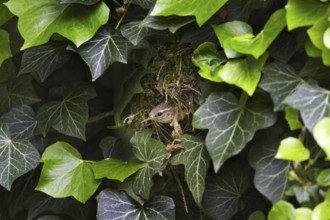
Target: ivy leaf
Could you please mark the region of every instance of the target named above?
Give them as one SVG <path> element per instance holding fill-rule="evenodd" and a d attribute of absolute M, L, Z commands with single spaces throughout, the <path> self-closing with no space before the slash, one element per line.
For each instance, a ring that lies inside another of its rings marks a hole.
<path fill-rule="evenodd" d="M 226 9 L 228 13 L 228 20 L 234 20 L 247 21 L 250 16 L 250 15 L 253 11 L 253 10 L 264 7 L 268 4 L 269 0 L 246 0 L 241 2 L 239 1 L 229 1 L 226 5 Z"/>
<path fill-rule="evenodd" d="M 285 201 L 279 201 L 278 203 L 274 204 L 270 211 L 268 215 L 268 219 L 271 220 L 295 220 L 295 210 L 293 206 L 289 203 Z"/>
<path fill-rule="evenodd" d="M 92 5 L 97 3 L 101 1 L 99 0 L 60 0 L 60 4 L 69 4 L 76 3 L 86 5 Z"/>
<path fill-rule="evenodd" d="M 206 2 L 197 0 L 183 0 L 179 1 L 173 0 L 157 0 L 156 4 L 152 10 L 151 15 L 165 16 L 174 15 L 184 16 L 191 15 L 195 15 L 198 25 L 201 26 L 215 14 L 228 0 L 214 0 Z"/>
<path fill-rule="evenodd" d="M 209 161 L 210 161 L 208 153 L 203 142 L 197 138 L 193 136 L 188 135 L 184 135 L 181 140 L 182 147 L 185 149 L 184 153 L 180 153 L 171 158 L 171 164 L 175 165 L 182 164 L 185 166 L 185 179 L 192 194 L 196 203 L 201 207 L 202 205 L 202 199 L 205 188 L 205 179 L 206 175 L 209 165 Z"/>
<path fill-rule="evenodd" d="M 240 35 L 229 37 L 225 35 L 222 35 L 224 26 L 234 26 L 239 22 L 235 21 L 233 23 L 229 22 L 213 27 L 216 33 L 218 38 L 224 38 L 222 46 L 225 48 L 229 48 L 240 53 L 244 54 L 248 54 L 253 56 L 257 59 L 265 53 L 267 49 L 277 36 L 284 28 L 286 25 L 285 14 L 285 10 L 281 9 L 273 13 L 265 25 L 262 31 L 258 35 L 254 36 L 252 32 L 250 32 L 253 28 L 249 28 L 247 33 Z M 237 27 L 230 27 L 235 29 Z"/>
<path fill-rule="evenodd" d="M 315 219 L 324 220 L 328 219 L 330 215 L 330 202 L 326 200 L 326 201 L 323 202 L 318 204 L 314 209 L 312 214 L 312 218 L 310 219 Z"/>
<path fill-rule="evenodd" d="M 0 0 L 0 26 L 1 26 L 6 23 L 9 19 L 13 17 L 13 14 L 11 14 L 7 7 L 3 4 L 6 0 Z"/>
<path fill-rule="evenodd" d="M 290 66 L 279 62 L 272 62 L 272 63 L 265 65 L 262 70 L 264 74 L 259 84 L 262 89 L 270 93 L 272 99 L 275 106 L 274 109 L 277 110 L 282 110 L 284 107 L 284 100 L 294 92 L 304 81 L 299 75 L 295 73 L 294 69 Z"/>
<path fill-rule="evenodd" d="M 54 33 L 57 33 L 72 41 L 77 47 L 88 40 L 95 34 L 99 27 L 107 22 L 109 14 L 109 9 L 103 1 L 97 4 L 89 6 L 78 4 L 62 4 L 57 0 L 42 1 L 26 0 L 11 0 L 5 4 L 12 13 L 19 17 L 18 24 L 18 28 L 25 41 L 22 50 L 30 47 L 40 45 L 46 43 Z"/>
<path fill-rule="evenodd" d="M 128 45 L 128 41 L 117 33 L 104 26 L 104 27 L 100 28 L 96 35 L 92 39 L 85 43 L 80 47 L 77 50 L 80 55 L 88 65 L 91 71 L 92 75 L 92 80 L 94 81 L 100 77 L 109 66 L 113 63 L 117 61 L 123 63 L 127 63 Z"/>
<path fill-rule="evenodd" d="M 3 89 L 3 91 L 1 95 L 3 95 L 3 99 L 2 100 L 0 96 L 0 113 L 1 111 L 5 112 L 14 107 L 17 106 L 26 104 L 27 105 L 35 103 L 40 101 L 36 94 L 32 85 L 31 78 L 30 76 L 21 76 L 17 78 L 17 77 L 14 76 L 10 78 L 10 80 L 4 85 L 0 85 L 0 90 Z"/>
<path fill-rule="evenodd" d="M 147 37 L 158 33 L 159 32 L 142 24 L 142 21 L 133 21 L 131 22 L 130 22 L 121 27 L 121 34 L 127 39 L 135 46 L 139 44 L 143 39 Z"/>
<path fill-rule="evenodd" d="M 120 150 L 120 146 L 121 148 L 119 140 L 117 138 L 110 136 L 106 136 L 108 137 L 103 138 L 100 143 L 99 146 L 101 148 L 102 152 L 103 158 L 107 158 L 114 157 L 119 153 L 121 149 Z"/>
<path fill-rule="evenodd" d="M 278 160 L 274 158 L 277 152 L 278 144 L 277 142 L 273 142 L 269 143 L 268 141 L 260 143 L 254 145 L 250 152 L 249 159 L 250 164 L 255 170 L 254 183 L 257 189 L 273 203 L 275 203 L 282 199 L 286 189 L 287 183 L 287 172 L 289 169 L 290 164 L 289 161 L 282 160 Z"/>
<path fill-rule="evenodd" d="M 0 56 L 0 67 L 4 60 L 5 60 L 11 57 L 12 55 L 9 43 L 10 42 L 9 38 L 9 34 L 4 30 L 0 29 L 0 47 L 1 51 Z"/>
<path fill-rule="evenodd" d="M 316 124 L 313 130 L 313 135 L 316 141 L 321 148 L 322 148 L 326 155 L 328 160 L 330 160 L 330 119 L 329 117 L 325 117 Z"/>
<path fill-rule="evenodd" d="M 34 77 L 38 79 L 43 83 L 51 73 L 60 67 L 68 61 L 71 56 L 70 52 L 66 50 L 67 44 L 61 44 L 51 43 L 48 44 L 31 48 L 25 51 L 22 58 L 19 74 L 27 73 L 31 73 Z"/>
<path fill-rule="evenodd" d="M 22 105 L 11 109 L 8 113 L 5 114 L 1 117 L 7 126 L 12 138 L 30 138 L 34 135 L 35 135 L 38 130 L 36 117 L 34 112 L 32 108 L 30 106 L 26 105 Z"/>
<path fill-rule="evenodd" d="M 194 115 L 192 124 L 195 128 L 204 129 L 209 129 L 206 139 L 206 145 L 213 162 L 215 172 L 218 172 L 220 168 L 226 160 L 240 152 L 253 137 L 257 130 L 271 126 L 275 122 L 276 117 L 268 105 L 264 102 L 262 97 L 255 98 L 255 97 L 249 99 L 245 107 L 241 107 L 239 102 L 234 95 L 230 93 L 214 92 L 207 99 L 197 110 Z"/>
<path fill-rule="evenodd" d="M 321 186 L 330 186 L 330 169 L 328 168 L 323 170 L 318 174 L 317 179 L 317 184 Z"/>
<path fill-rule="evenodd" d="M 142 8 L 149 9 L 153 7 L 156 1 L 157 0 L 124 0 L 124 3 L 127 4 L 131 2 L 131 3 L 136 4 L 142 7 Z"/>
<path fill-rule="evenodd" d="M 141 220 L 151 220 L 155 219 L 164 220 L 175 220 L 175 215 L 174 202 L 170 197 L 162 196 L 156 196 L 142 205 L 142 206 L 135 202 L 130 198 L 123 192 L 119 192 L 111 191 L 106 189 L 101 192 L 97 197 L 98 202 L 97 215 L 99 220 L 117 219 L 118 220 L 132 219 Z"/>
<path fill-rule="evenodd" d="M 215 219 L 229 219 L 235 214 L 244 206 L 244 202 L 242 201 L 242 197 L 244 193 L 248 188 L 250 184 L 248 173 L 237 164 L 232 162 L 225 165 L 218 174 L 211 174 L 207 176 L 206 181 L 206 188 L 203 199 L 203 204 L 204 212 L 206 213 Z"/>
<path fill-rule="evenodd" d="M 185 17 L 171 16 L 167 17 L 153 16 L 147 16 L 142 20 L 141 24 L 142 26 L 158 30 L 164 30 L 169 29 L 170 32 L 174 34 L 177 30 L 186 25 L 194 21 L 195 20 L 191 17 Z"/>
<path fill-rule="evenodd" d="M 288 30 L 292 30 L 296 28 L 301 27 L 308 26 L 313 24 L 320 18 L 325 14 L 327 13 L 327 8 L 321 1 L 309 0 L 305 0 L 303 3 L 299 0 L 288 0 L 288 2 L 286 6 L 285 7 L 287 14 L 286 12 L 286 17 L 288 28 Z"/>
<path fill-rule="evenodd" d="M 64 97 L 62 101 L 54 101 L 43 104 L 39 109 L 37 113 L 37 117 L 39 124 L 40 128 L 45 136 L 48 131 L 51 126 L 52 127 L 59 132 L 70 136 L 79 138 L 85 141 L 85 125 L 88 119 L 88 108 L 87 101 L 95 96 L 96 94 L 93 88 L 82 85 L 68 89 L 64 93 Z"/>
<path fill-rule="evenodd" d="M 57 142 L 46 148 L 45 152 L 44 152 L 40 161 L 44 163 L 36 190 L 41 191 L 55 198 L 62 198 L 72 196 L 84 204 L 93 194 L 101 183 L 101 181 L 94 178 L 92 167 L 90 163 L 82 160 L 80 153 L 68 143 L 62 142 Z"/>
<path fill-rule="evenodd" d="M 279 148 L 276 155 L 275 156 L 276 159 L 281 159 L 295 161 L 303 161 L 309 159 L 310 155 L 310 153 L 309 151 L 299 139 L 293 137 L 290 137 L 283 139 L 280 144 Z"/>
<path fill-rule="evenodd" d="M 286 107 L 285 110 L 285 118 L 289 125 L 291 131 L 292 130 L 297 130 L 302 128 L 303 126 L 300 121 L 299 118 L 299 111 L 290 107 Z"/>
<path fill-rule="evenodd" d="M 0 185 L 4 187 L 9 191 L 13 182 L 19 177 L 35 168 L 39 163 L 39 154 L 38 152 L 29 141 L 22 139 L 18 139 L 12 138 L 9 130 L 4 122 L 0 121 L 0 171 L 1 169 L 0 178 Z"/>
<path fill-rule="evenodd" d="M 98 161 L 92 165 L 93 171 L 96 179 L 100 179 L 105 177 L 109 179 L 116 180 L 118 180 L 122 182 L 128 177 L 135 173 L 140 169 L 146 167 L 147 164 L 139 161 L 134 158 L 131 158 L 131 159 L 127 161 L 123 161 L 118 159 L 113 158 L 109 158 L 109 159 Z"/>
<path fill-rule="evenodd" d="M 152 180 L 153 175 L 159 172 L 161 168 L 161 160 L 163 159 L 167 152 L 163 143 L 158 140 L 151 138 L 152 133 L 151 129 L 139 132 L 135 133 L 135 134 L 130 141 L 133 147 L 133 152 L 137 159 L 147 163 L 146 167 L 139 170 L 135 175 L 134 183 L 133 188 L 136 193 L 141 195 L 143 198 L 148 199 L 150 194 L 150 191 L 153 185 L 153 178 Z"/>
<path fill-rule="evenodd" d="M 301 116 L 304 123 L 309 130 L 312 131 L 317 122 L 321 120 L 324 117 L 330 116 L 330 95 L 329 91 L 322 88 L 315 84 L 304 83 L 297 88 L 291 95 L 286 98 L 284 102 L 288 104 L 294 108 L 300 110 Z"/>

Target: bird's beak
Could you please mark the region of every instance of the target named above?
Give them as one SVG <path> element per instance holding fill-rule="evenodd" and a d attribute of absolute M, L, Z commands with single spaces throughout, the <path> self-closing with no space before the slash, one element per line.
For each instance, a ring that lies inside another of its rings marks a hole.
<path fill-rule="evenodd" d="M 144 120 L 140 122 L 142 123 L 154 120 L 154 118 L 149 117 Z"/>

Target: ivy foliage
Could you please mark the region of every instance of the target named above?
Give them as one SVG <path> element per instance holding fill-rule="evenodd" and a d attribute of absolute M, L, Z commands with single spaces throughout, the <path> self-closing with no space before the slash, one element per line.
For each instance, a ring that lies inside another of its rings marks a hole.
<path fill-rule="evenodd" d="M 0 219 L 139 219 L 143 220 L 174 219 L 198 219 L 301 220 L 328 219 L 330 215 L 330 100 L 330 4 L 328 0 L 205 0 L 60 0 L 37 1 L 31 0 L 0 0 L 0 195 L 1 199 Z"/>

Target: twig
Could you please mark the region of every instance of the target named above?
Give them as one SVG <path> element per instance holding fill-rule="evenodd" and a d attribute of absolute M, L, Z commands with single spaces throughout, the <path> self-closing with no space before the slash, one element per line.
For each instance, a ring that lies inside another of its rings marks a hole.
<path fill-rule="evenodd" d="M 111 111 L 105 112 L 95 116 L 89 118 L 88 122 L 86 123 L 92 123 L 97 122 L 103 119 L 114 115 L 114 113 L 111 109 Z"/>

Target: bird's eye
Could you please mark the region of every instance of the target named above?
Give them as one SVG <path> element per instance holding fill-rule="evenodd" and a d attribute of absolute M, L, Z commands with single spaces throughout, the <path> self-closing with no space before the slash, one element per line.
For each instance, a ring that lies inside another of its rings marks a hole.
<path fill-rule="evenodd" d="M 162 112 L 158 112 L 157 115 L 158 116 L 162 116 L 163 113 Z"/>

